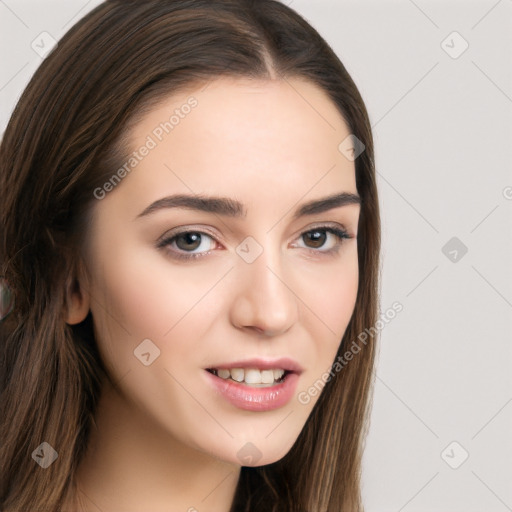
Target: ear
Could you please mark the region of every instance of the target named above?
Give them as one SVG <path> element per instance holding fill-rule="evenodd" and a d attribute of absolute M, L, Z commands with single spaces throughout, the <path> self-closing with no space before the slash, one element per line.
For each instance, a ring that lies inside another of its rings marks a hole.
<path fill-rule="evenodd" d="M 87 317 L 90 307 L 90 296 L 86 288 L 87 285 L 85 273 L 83 266 L 80 266 L 80 272 L 75 272 L 69 276 L 66 282 L 66 302 L 67 306 L 66 319 L 67 324 L 72 325 L 80 323 Z"/>

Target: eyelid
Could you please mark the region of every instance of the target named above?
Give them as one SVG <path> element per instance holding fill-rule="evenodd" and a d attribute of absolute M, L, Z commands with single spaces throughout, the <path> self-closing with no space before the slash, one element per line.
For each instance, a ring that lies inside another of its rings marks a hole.
<path fill-rule="evenodd" d="M 339 238 L 336 246 L 330 249 L 326 250 L 304 247 L 307 251 L 319 256 L 323 255 L 326 256 L 337 252 L 343 243 L 343 239 L 348 239 L 355 238 L 357 235 L 351 235 L 344 225 L 338 222 L 330 221 L 324 222 L 316 222 L 306 228 L 302 229 L 295 235 L 293 239 L 295 241 L 305 234 L 315 230 L 324 230 Z M 212 239 L 215 243 L 222 244 L 223 242 L 219 241 L 220 236 L 212 232 L 208 227 L 202 226 L 187 225 L 171 229 L 163 234 L 156 242 L 156 247 L 162 249 L 169 245 L 171 240 L 182 234 L 191 232 L 206 235 Z M 212 250 L 200 253 L 187 252 L 185 251 L 181 252 L 173 249 L 168 250 L 172 253 L 172 257 L 176 259 L 189 260 L 211 255 Z"/>
<path fill-rule="evenodd" d="M 178 226 L 167 231 L 158 238 L 157 242 L 164 240 L 168 240 L 171 236 L 176 236 L 183 233 L 192 232 L 206 233 L 213 238 L 222 238 L 216 231 L 204 225 L 186 224 L 188 225 Z M 332 227 L 341 229 L 349 234 L 349 231 L 344 224 L 336 221 L 317 221 L 308 226 L 297 231 L 294 236 L 295 238 L 314 229 Z"/>
<path fill-rule="evenodd" d="M 218 239 L 221 238 L 218 234 L 208 228 L 209 227 L 201 226 L 187 225 L 185 226 L 177 227 L 167 231 L 157 239 L 156 245 L 164 244 L 170 239 L 184 233 L 194 232 L 195 233 L 205 234 L 209 236 L 216 241 L 220 243 Z"/>
<path fill-rule="evenodd" d="M 296 238 L 308 232 L 312 231 L 316 229 L 327 229 L 331 228 L 337 230 L 345 232 L 349 238 L 353 237 L 345 226 L 345 225 L 339 222 L 333 221 L 327 221 L 323 222 L 319 221 L 320 222 L 315 222 L 307 227 L 306 229 L 301 229 L 295 237 Z"/>

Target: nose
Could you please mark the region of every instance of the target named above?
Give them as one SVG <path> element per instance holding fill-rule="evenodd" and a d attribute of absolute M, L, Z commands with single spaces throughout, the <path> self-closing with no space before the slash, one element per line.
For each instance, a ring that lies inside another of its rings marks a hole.
<path fill-rule="evenodd" d="M 230 322 L 239 329 L 252 331 L 262 335 L 273 336 L 285 333 L 297 322 L 299 314 L 298 307 L 298 299 L 293 290 L 293 284 L 290 280 L 290 272 L 284 272 L 277 258 L 270 255 L 270 251 L 265 250 L 253 263 L 247 263 L 241 259 L 237 263 L 233 298 L 230 313 Z"/>

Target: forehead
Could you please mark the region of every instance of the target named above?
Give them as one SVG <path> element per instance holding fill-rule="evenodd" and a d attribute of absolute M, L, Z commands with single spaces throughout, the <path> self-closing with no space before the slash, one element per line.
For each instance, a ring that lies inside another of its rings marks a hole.
<path fill-rule="evenodd" d="M 128 138 L 130 149 L 138 154 L 131 162 L 127 178 L 122 182 L 123 195 L 139 207 L 168 193 L 199 193 L 232 195 L 255 202 L 259 196 L 264 201 L 285 200 L 284 193 L 295 201 L 309 189 L 315 188 L 330 192 L 337 191 L 356 192 L 354 163 L 346 158 L 337 147 L 351 132 L 336 107 L 324 91 L 314 84 L 300 79 L 260 80 L 219 78 L 206 85 L 166 97 L 144 115 L 131 130 Z"/>

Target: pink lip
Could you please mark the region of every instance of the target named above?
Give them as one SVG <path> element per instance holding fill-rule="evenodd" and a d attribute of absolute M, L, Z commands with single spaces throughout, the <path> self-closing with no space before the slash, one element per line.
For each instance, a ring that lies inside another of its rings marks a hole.
<path fill-rule="evenodd" d="M 298 373 L 290 373 L 285 376 L 284 381 L 268 387 L 264 387 L 256 388 L 249 385 L 236 382 L 230 379 L 223 379 L 205 370 L 204 373 L 209 383 L 218 392 L 229 402 L 237 408 L 252 411 L 260 412 L 273 410 L 281 407 L 287 404 L 292 398 L 296 388 L 299 377 Z M 241 367 L 250 368 L 248 367 L 256 368 L 260 366 L 246 362 L 239 366 L 229 366 L 229 368 Z M 278 365 L 276 366 L 267 366 L 267 368 L 285 368 L 282 366 Z"/>
<path fill-rule="evenodd" d="M 298 374 L 302 373 L 303 369 L 297 362 L 292 359 L 287 357 L 275 359 L 267 359 L 255 358 L 246 360 L 227 363 L 223 363 L 209 366 L 208 368 L 213 369 L 251 368 L 263 370 L 268 369 L 283 369 Z"/>

